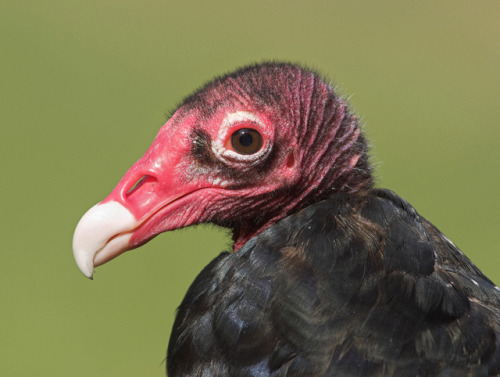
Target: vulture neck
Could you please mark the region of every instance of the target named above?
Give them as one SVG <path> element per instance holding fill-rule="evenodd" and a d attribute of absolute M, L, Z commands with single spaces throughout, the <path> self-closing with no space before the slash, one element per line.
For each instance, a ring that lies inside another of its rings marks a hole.
<path fill-rule="evenodd" d="M 245 199 L 250 213 L 240 214 L 237 219 L 232 219 L 230 227 L 233 231 L 234 251 L 238 250 L 249 240 L 282 219 L 301 210 L 310 205 L 326 199 L 336 193 L 362 193 L 374 187 L 368 156 L 368 147 L 357 118 L 349 109 L 346 103 L 336 95 L 333 88 L 311 73 L 305 73 L 299 70 L 295 75 L 292 84 L 285 77 L 277 81 L 279 90 L 274 97 L 281 99 L 274 106 L 287 121 L 275 123 L 289 125 L 286 131 L 288 140 L 294 140 L 289 144 L 294 154 L 295 168 L 294 180 L 284 182 L 280 188 Z"/>
<path fill-rule="evenodd" d="M 366 142 L 361 132 L 355 132 L 355 138 L 350 148 L 345 148 L 341 154 L 337 154 L 328 168 L 316 163 L 309 163 L 300 171 L 304 172 L 298 183 L 292 187 L 288 187 L 276 192 L 269 193 L 258 201 L 263 204 L 253 206 L 254 216 L 231 224 L 234 244 L 233 251 L 237 251 L 248 241 L 273 225 L 280 220 L 301 210 L 315 203 L 325 200 L 338 193 L 345 193 L 362 195 L 374 188 L 374 183 L 369 162 Z M 335 147 L 342 147 L 342 144 Z M 359 131 L 358 127 L 354 128 Z"/>

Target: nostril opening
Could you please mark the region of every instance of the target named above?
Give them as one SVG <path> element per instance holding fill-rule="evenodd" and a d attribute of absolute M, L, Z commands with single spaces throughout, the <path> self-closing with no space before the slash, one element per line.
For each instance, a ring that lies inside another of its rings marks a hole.
<path fill-rule="evenodd" d="M 142 186 L 147 183 L 156 183 L 157 181 L 158 180 L 154 177 L 149 175 L 144 175 L 133 184 L 127 192 L 126 195 L 127 197 L 137 190 Z"/>

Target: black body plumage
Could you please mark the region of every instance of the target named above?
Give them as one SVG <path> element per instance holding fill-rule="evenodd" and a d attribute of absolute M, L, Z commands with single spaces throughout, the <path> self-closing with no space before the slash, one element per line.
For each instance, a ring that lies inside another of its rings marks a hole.
<path fill-rule="evenodd" d="M 446 376 L 494 376 L 500 374 L 500 291 L 469 259 L 436 228 L 421 216 L 406 202 L 388 190 L 373 189 L 355 193 L 338 193 L 283 219 L 252 239 L 237 253 L 222 253 L 205 268 L 193 283 L 179 309 L 168 348 L 168 377 L 189 376 L 288 376 L 334 376 L 338 377 L 397 376 L 405 377 Z"/>

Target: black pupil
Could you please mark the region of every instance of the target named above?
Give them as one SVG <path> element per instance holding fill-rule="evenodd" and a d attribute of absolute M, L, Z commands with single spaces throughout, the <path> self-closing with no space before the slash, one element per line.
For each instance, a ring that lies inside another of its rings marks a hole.
<path fill-rule="evenodd" d="M 247 147 L 251 146 L 253 142 L 253 137 L 251 134 L 244 130 L 241 130 L 240 133 L 239 137 L 239 141 L 242 146 Z"/>

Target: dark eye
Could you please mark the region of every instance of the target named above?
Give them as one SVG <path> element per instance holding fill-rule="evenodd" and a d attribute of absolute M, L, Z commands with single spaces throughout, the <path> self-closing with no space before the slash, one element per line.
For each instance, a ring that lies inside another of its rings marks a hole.
<path fill-rule="evenodd" d="M 250 155 L 255 153 L 259 151 L 262 147 L 263 143 L 263 139 L 260 133 L 253 129 L 247 128 L 243 128 L 238 130 L 231 135 L 230 144 L 231 149 L 240 154 L 246 155 Z"/>

